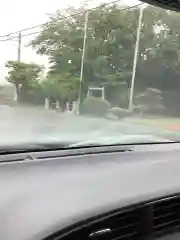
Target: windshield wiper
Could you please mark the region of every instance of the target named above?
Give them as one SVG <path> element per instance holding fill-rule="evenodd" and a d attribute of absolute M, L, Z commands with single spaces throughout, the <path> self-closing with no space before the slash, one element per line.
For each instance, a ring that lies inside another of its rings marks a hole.
<path fill-rule="evenodd" d="M 111 152 L 112 151 L 112 147 L 118 147 L 119 151 L 130 151 L 134 150 L 131 147 L 143 145 L 156 145 L 165 144 L 180 143 L 179 141 L 153 142 L 125 142 L 125 143 L 113 141 L 108 142 L 108 140 L 106 141 L 95 141 L 95 142 L 88 140 L 90 141 L 72 142 L 64 142 L 60 141 L 52 142 L 40 142 L 36 143 L 18 144 L 4 145 L 0 145 L 0 154 L 2 155 L 11 154 L 26 153 L 37 152 L 54 151 L 58 151 L 63 150 L 68 151 L 66 150 L 85 149 L 90 149 L 88 151 L 90 151 L 94 148 L 99 149 L 107 147 L 107 148 L 111 148 Z"/>
<path fill-rule="evenodd" d="M 171 141 L 157 142 L 159 141 L 155 142 L 156 141 L 148 142 L 143 141 L 141 142 L 124 142 L 126 143 L 118 142 L 112 143 L 102 142 L 104 141 L 100 142 L 90 142 L 90 143 L 87 141 L 83 141 L 85 142 L 80 142 L 72 144 L 64 148 L 81 148 L 85 147 L 83 148 L 99 147 L 103 147 L 108 146 L 106 147 L 117 146 L 132 146 L 149 145 L 158 145 L 167 144 L 180 143 L 180 141 Z"/>
<path fill-rule="evenodd" d="M 30 144 L 32 143 L 25 144 L 21 144 L 5 145 L 1 145 L 0 148 L 0 154 L 10 154 L 15 153 L 13 154 L 19 153 L 36 152 L 43 151 L 47 151 L 54 150 L 59 149 L 57 150 L 63 149 L 69 145 L 69 143 L 64 143 L 60 142 L 60 143 L 37 143 Z"/>

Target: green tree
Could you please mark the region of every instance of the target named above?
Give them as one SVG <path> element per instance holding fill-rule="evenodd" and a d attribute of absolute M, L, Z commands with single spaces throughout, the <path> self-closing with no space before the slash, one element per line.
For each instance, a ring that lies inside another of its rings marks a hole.
<path fill-rule="evenodd" d="M 138 10 L 134 11 L 124 11 L 120 14 L 118 14 L 122 7 L 123 6 L 113 5 L 115 6 L 108 7 L 102 6 L 100 9 L 94 10 L 89 13 L 89 20 L 87 32 L 87 43 L 85 60 L 84 65 L 84 81 L 88 83 L 93 82 L 101 83 L 100 82 L 128 80 L 131 73 L 132 67 L 133 51 L 135 40 L 135 35 L 138 17 Z M 80 67 L 84 33 L 84 14 L 75 15 L 73 18 L 69 18 L 65 21 L 60 20 L 64 15 L 64 13 L 59 12 L 53 16 L 50 23 L 45 26 L 42 32 L 36 39 L 32 41 L 32 46 L 36 49 L 38 54 L 45 54 L 49 56 L 49 61 L 51 65 L 50 72 L 56 73 L 68 72 L 76 76 L 80 76 Z M 71 9 L 69 14 L 74 14 L 75 10 Z M 131 21 L 133 17 L 135 21 Z"/>
<path fill-rule="evenodd" d="M 180 76 L 180 44 L 179 40 L 180 36 L 180 15 L 177 13 L 164 10 L 164 9 L 152 7 L 147 7 L 144 12 L 143 25 L 143 34 L 146 36 L 145 41 L 140 40 L 140 56 L 138 67 L 140 79 L 139 85 L 145 88 L 150 87 L 156 88 L 161 90 L 172 89 L 180 89 L 179 74 Z M 149 26 L 150 24 L 153 31 L 150 38 L 150 41 L 148 40 L 150 31 L 149 30 L 150 28 Z"/>
<path fill-rule="evenodd" d="M 89 12 L 89 18 L 87 32 L 87 44 L 84 64 L 83 87 L 84 93 L 87 89 L 87 85 L 92 84 L 106 84 L 106 86 L 117 85 L 121 82 L 126 82 L 129 88 L 131 80 L 134 51 L 139 13 L 139 8 L 135 8 L 128 10 L 123 10 L 126 6 L 119 5 L 107 6 L 102 6 Z M 178 13 L 168 11 L 155 7 L 149 6 L 144 9 L 144 13 L 141 32 L 137 71 L 135 82 L 135 92 L 142 92 L 149 88 L 153 88 L 161 90 L 164 97 L 168 94 L 163 94 L 166 90 L 175 89 L 180 92 L 180 83 L 179 79 L 180 75 L 180 17 Z M 63 12 L 59 11 L 50 17 L 50 22 L 43 27 L 43 31 L 31 43 L 36 50 L 38 54 L 44 54 L 49 56 L 50 68 L 50 72 L 59 75 L 67 73 L 79 78 L 80 72 L 84 30 L 84 14 L 75 14 L 83 9 L 74 10 L 72 7 L 68 12 L 74 16 L 62 21 L 63 17 L 67 16 L 67 12 Z"/>
<path fill-rule="evenodd" d="M 18 100 L 20 96 L 20 86 L 26 93 L 27 94 L 28 89 L 30 89 L 35 84 L 39 81 L 39 74 L 42 72 L 43 68 L 43 67 L 35 63 L 27 63 L 15 61 L 8 61 L 5 66 L 8 68 L 8 75 L 6 78 L 7 81 L 12 84 L 16 87 L 16 92 Z"/>
<path fill-rule="evenodd" d="M 63 74 L 61 75 L 49 74 L 46 79 L 41 83 L 45 97 L 48 97 L 49 99 L 58 100 L 62 102 L 67 102 L 65 101 L 77 99 L 78 92 L 79 86 L 79 79 L 71 76 L 70 74 Z"/>

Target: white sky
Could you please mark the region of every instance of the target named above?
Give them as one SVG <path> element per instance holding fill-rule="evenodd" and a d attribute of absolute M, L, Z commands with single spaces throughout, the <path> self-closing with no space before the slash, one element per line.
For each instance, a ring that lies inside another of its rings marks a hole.
<path fill-rule="evenodd" d="M 56 10 L 66 7 L 69 5 L 78 6 L 78 3 L 82 2 L 82 0 L 64 0 L 66 1 L 58 0 L 51 0 L 47 1 L 43 0 L 32 0 L 28 2 L 24 0 L 4 0 L 1 5 L 0 12 L 0 36 L 15 31 L 30 27 L 36 25 L 41 24 L 49 20 L 47 14 L 50 13 L 56 12 Z M 6 83 L 5 79 L 4 79 L 7 72 L 6 68 L 4 66 L 6 61 L 11 60 L 17 60 L 17 45 L 18 45 L 17 41 L 13 40 L 13 41 L 4 42 L 0 41 L 0 84 Z M 47 66 L 47 58 L 36 55 L 36 53 L 30 48 L 25 47 L 29 41 L 35 37 L 33 36 L 29 36 L 22 39 L 22 53 L 21 57 L 22 61 L 31 62 L 36 62 Z M 139 1 L 135 0 L 123 0 L 124 3 L 132 5 L 136 4 Z M 93 2 L 90 4 L 97 4 L 100 2 L 109 2 L 114 0 L 89 0 Z M 39 30 L 35 29 L 30 31 L 31 33 Z M 29 33 L 28 31 L 24 33 Z"/>

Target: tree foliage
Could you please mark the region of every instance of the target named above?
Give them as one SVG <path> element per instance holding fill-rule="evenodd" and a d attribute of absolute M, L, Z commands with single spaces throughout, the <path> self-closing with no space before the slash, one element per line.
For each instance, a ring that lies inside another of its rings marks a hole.
<path fill-rule="evenodd" d="M 79 87 L 79 79 L 76 78 L 71 76 L 70 74 L 65 74 L 57 75 L 51 74 L 40 84 L 42 84 L 44 95 L 45 93 L 45 96 L 55 100 L 59 100 L 64 101 L 76 99 Z"/>
<path fill-rule="evenodd" d="M 126 6 L 117 5 L 103 5 L 98 8 L 89 11 L 89 16 L 87 30 L 87 38 L 84 64 L 83 83 L 83 90 L 85 94 L 87 90 L 87 86 L 93 84 L 109 86 L 120 86 L 120 83 L 125 83 L 130 89 L 136 35 L 139 13 L 139 8 L 132 8 L 125 11 Z M 144 92 L 149 88 L 157 89 L 161 91 L 163 104 L 168 105 L 169 111 L 178 108 L 178 103 L 174 100 L 173 104 L 168 99 L 172 98 L 171 92 L 176 91 L 176 99 L 180 99 L 180 70 L 180 18 L 179 13 L 168 11 L 157 7 L 147 6 L 144 10 L 140 41 L 140 45 L 135 83 L 135 92 L 138 94 Z M 80 72 L 84 33 L 84 21 L 85 17 L 83 13 L 83 8 L 76 9 L 70 8 L 66 11 L 58 11 L 54 14 L 50 16 L 50 20 L 47 24 L 43 26 L 42 32 L 30 43 L 39 55 L 47 55 L 49 59 L 50 68 L 47 78 L 42 85 L 46 93 L 56 99 L 61 98 L 66 99 L 77 96 L 78 90 Z M 23 81 L 18 75 L 18 84 Z M 61 19 L 70 15 L 72 15 L 64 20 Z M 12 81 L 10 77 L 8 81 Z"/>
<path fill-rule="evenodd" d="M 95 82 L 99 83 L 104 82 L 123 80 L 129 79 L 132 68 L 133 50 L 134 46 L 138 15 L 138 11 L 123 11 L 122 14 L 117 14 L 121 7 L 116 5 L 109 7 L 102 7 L 89 13 L 89 17 L 87 33 L 87 39 L 86 54 L 84 64 L 84 80 L 88 83 Z M 69 18 L 65 21 L 59 20 L 64 17 L 64 13 L 60 12 L 53 16 L 50 24 L 47 24 L 40 35 L 36 39 L 32 41 L 32 46 L 36 49 L 38 54 L 45 54 L 49 56 L 50 68 L 50 72 L 58 74 L 56 73 L 68 72 L 76 76 L 80 76 L 80 71 L 83 42 L 84 32 L 84 14 L 75 15 L 76 11 L 71 9 L 70 14 L 75 16 L 73 18 Z M 135 21 L 131 22 L 131 18 L 135 18 Z M 80 12 L 79 8 L 76 12 Z"/>
<path fill-rule="evenodd" d="M 6 78 L 7 81 L 12 84 L 15 85 L 17 93 L 17 96 L 19 96 L 20 92 L 20 87 L 21 85 L 22 89 L 26 90 L 26 91 L 39 81 L 39 74 L 42 72 L 43 68 L 43 67 L 37 64 L 33 63 L 27 63 L 15 61 L 8 61 L 5 66 L 8 68 L 8 75 Z"/>
<path fill-rule="evenodd" d="M 139 16 L 139 8 L 127 10 L 123 10 L 125 7 L 121 5 L 103 6 L 89 12 L 89 16 L 87 32 L 87 40 L 84 77 L 87 81 L 113 81 L 129 80 L 132 73 L 132 68 L 138 18 Z M 68 11 L 73 17 L 63 20 L 67 13 L 59 11 L 55 15 L 51 16 L 51 22 L 44 26 L 43 30 L 37 38 L 32 41 L 32 45 L 36 50 L 38 54 L 44 54 L 49 56 L 49 61 L 51 65 L 50 71 L 57 73 L 69 72 L 79 76 L 84 34 L 84 14 L 75 14 L 83 9 L 74 10 L 73 8 Z M 154 7 L 149 6 L 144 9 L 144 14 L 141 34 L 140 45 L 139 62 L 144 62 L 145 57 L 147 62 L 157 60 L 165 69 L 167 66 L 175 70 L 179 67 L 179 42 L 180 28 L 179 14 Z"/>

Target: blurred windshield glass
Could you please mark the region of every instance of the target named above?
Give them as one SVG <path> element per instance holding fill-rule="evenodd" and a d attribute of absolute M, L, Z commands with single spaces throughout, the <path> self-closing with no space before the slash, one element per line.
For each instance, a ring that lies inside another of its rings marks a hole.
<path fill-rule="evenodd" d="M 134 0 L 128 1 L 118 0 L 99 0 L 75 1 L 69 0 L 62 3 L 56 0 L 52 0 L 50 5 L 41 0 L 35 2 L 27 9 L 23 4 L 22 0 L 17 0 L 15 6 L 20 13 L 11 13 L 11 20 L 8 24 L 9 10 L 9 0 L 2 7 L 2 21 L 7 22 L 0 31 L 0 46 L 1 50 L 0 65 L 0 145 L 16 144 L 32 142 L 41 143 L 61 143 L 66 142 L 75 146 L 99 143 L 106 145 L 112 144 L 176 141 L 180 140 L 180 25 L 180 14 Z"/>

